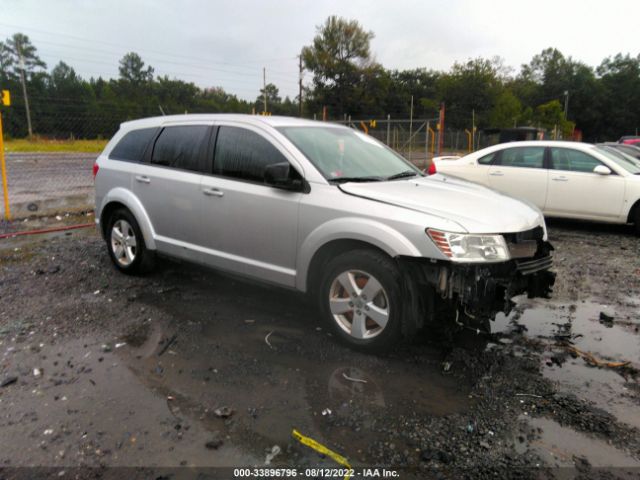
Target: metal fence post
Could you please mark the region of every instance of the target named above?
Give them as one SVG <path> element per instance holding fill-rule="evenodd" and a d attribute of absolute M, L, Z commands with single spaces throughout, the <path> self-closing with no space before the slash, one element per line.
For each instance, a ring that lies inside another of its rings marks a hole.
<path fill-rule="evenodd" d="M 387 146 L 391 146 L 390 139 L 390 129 L 391 117 L 389 113 L 387 116 L 387 143 L 386 141 Z"/>
<path fill-rule="evenodd" d="M 11 216 L 10 211 L 8 191 L 5 159 L 4 152 L 3 132 L 2 121 L 2 116 L 0 111 L 0 168 L 1 172 L 3 193 L 4 203 L 4 216 L 5 220 L 10 220 Z"/>

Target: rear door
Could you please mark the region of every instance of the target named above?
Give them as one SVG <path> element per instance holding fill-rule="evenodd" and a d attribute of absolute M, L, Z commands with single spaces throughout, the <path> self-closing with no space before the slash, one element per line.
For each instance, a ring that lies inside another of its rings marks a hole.
<path fill-rule="evenodd" d="M 264 184 L 265 167 L 271 164 L 289 162 L 294 175 L 300 176 L 300 168 L 293 164 L 285 150 L 272 138 L 257 128 L 246 126 L 220 125 L 215 138 L 213 173 L 203 177 L 201 189 L 200 235 L 208 252 L 207 264 L 289 286 L 295 285 L 295 262 L 297 246 L 299 201 L 304 193 L 282 190 Z"/>
<path fill-rule="evenodd" d="M 189 249 L 198 243 L 196 236 L 198 232 L 197 228 L 199 224 L 200 186 L 203 171 L 207 169 L 206 149 L 212 126 L 199 124 L 195 125 L 166 125 L 156 138 L 147 156 L 147 162 L 138 166 L 133 178 L 133 190 L 146 210 L 153 228 L 158 250 L 182 257 L 190 257 Z"/>
<path fill-rule="evenodd" d="M 529 146 L 525 147 L 511 147 L 500 151 L 488 170 L 488 186 L 516 198 L 525 199 L 533 203 L 541 209 L 545 208 L 547 193 L 548 170 L 544 167 L 545 146 Z"/>
<path fill-rule="evenodd" d="M 585 152 L 575 149 L 560 147 L 550 147 L 549 191 L 545 213 L 552 215 L 602 220 L 613 220 L 621 214 L 623 204 L 625 187 L 624 178 L 614 172 L 609 175 L 602 175 L 592 172 L 597 165 L 605 165 L 597 158 Z"/>

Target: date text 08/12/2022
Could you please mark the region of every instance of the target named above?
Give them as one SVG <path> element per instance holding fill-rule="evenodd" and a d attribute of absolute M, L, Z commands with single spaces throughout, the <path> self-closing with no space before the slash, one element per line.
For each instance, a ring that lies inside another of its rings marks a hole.
<path fill-rule="evenodd" d="M 262 478 L 297 478 L 295 477 L 305 478 L 399 478 L 399 471 L 385 468 L 363 468 L 357 469 L 335 468 L 307 468 L 303 469 L 289 468 L 237 468 L 233 470 L 234 478 L 249 478 L 253 477 Z"/>

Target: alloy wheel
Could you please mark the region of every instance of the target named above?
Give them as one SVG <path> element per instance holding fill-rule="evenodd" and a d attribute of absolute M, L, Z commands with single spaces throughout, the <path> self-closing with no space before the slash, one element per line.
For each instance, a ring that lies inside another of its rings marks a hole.
<path fill-rule="evenodd" d="M 363 340 L 374 338 L 382 332 L 388 323 L 390 313 L 388 296 L 382 285 L 372 274 L 359 270 L 348 270 L 338 275 L 333 281 L 329 290 L 329 304 L 332 315 L 339 327 L 353 338 Z"/>
<path fill-rule="evenodd" d="M 125 219 L 118 219 L 113 225 L 111 231 L 111 246 L 112 252 L 116 260 L 121 266 L 126 267 L 130 266 L 135 261 L 137 250 L 137 240 L 132 226 Z"/>

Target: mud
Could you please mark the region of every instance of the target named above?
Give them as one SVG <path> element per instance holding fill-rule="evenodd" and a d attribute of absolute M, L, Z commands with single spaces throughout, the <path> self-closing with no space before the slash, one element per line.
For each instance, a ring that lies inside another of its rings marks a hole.
<path fill-rule="evenodd" d="M 292 438 L 293 428 L 346 457 L 352 466 L 393 468 L 404 478 L 632 478 L 640 473 L 640 334 L 640 243 L 626 228 L 551 221 L 550 238 L 554 245 L 558 282 L 552 300 L 518 299 L 514 313 L 496 318 L 490 335 L 462 330 L 451 341 L 430 331 L 384 356 L 362 355 L 342 346 L 329 333 L 304 295 L 165 260 L 149 277 L 127 277 L 116 272 L 110 265 L 102 242 L 93 231 L 76 231 L 41 237 L 0 240 L 0 381 L 17 376 L 17 381 L 0 388 L 0 464 L 6 478 L 24 474 L 26 467 L 48 467 L 42 474 L 70 474 L 80 478 L 88 472 L 77 467 L 142 467 L 142 478 L 178 475 L 187 467 L 215 467 L 220 478 L 233 478 L 232 466 L 263 466 L 276 444 L 281 451 L 268 464 L 275 467 L 339 466 Z M 598 367 L 575 351 L 588 353 L 602 365 Z M 602 366 L 607 362 L 629 362 L 619 367 Z"/>

